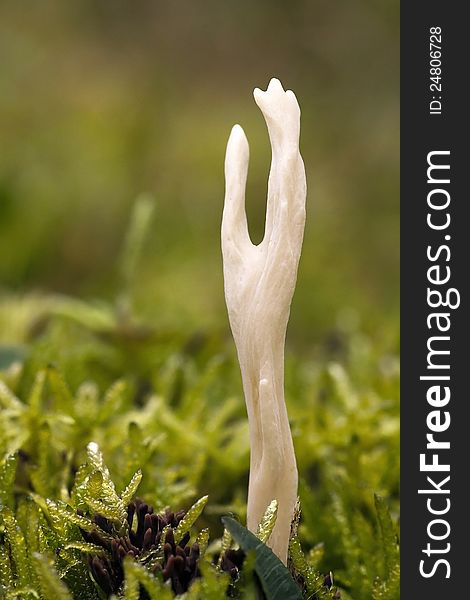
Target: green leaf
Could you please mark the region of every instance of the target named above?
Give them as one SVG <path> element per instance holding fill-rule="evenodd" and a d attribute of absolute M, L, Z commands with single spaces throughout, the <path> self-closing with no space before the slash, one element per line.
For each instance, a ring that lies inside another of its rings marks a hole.
<path fill-rule="evenodd" d="M 65 584 L 61 580 L 51 562 L 44 556 L 38 553 L 33 553 L 33 562 L 43 597 L 49 600 L 73 600 Z"/>
<path fill-rule="evenodd" d="M 116 325 L 115 315 L 110 306 L 103 302 L 92 303 L 83 301 L 72 297 L 63 297 L 60 303 L 53 307 L 52 312 L 55 316 L 60 316 L 79 324 L 92 331 L 103 332 L 114 329 Z"/>
<path fill-rule="evenodd" d="M 8 550 L 3 544 L 0 544 L 0 590 L 2 586 L 5 589 L 7 589 L 13 585 L 13 575 Z"/>
<path fill-rule="evenodd" d="M 72 395 L 61 373 L 53 366 L 48 366 L 47 371 L 47 376 L 50 387 L 56 399 L 57 406 L 60 406 L 62 410 L 68 412 L 69 414 L 73 414 L 73 408 L 74 404 Z"/>
<path fill-rule="evenodd" d="M 191 528 L 195 522 L 199 517 L 208 501 L 208 496 L 206 495 L 201 498 L 189 509 L 184 517 L 180 522 L 174 532 L 175 542 L 178 543 L 186 532 L 190 531 Z"/>
<path fill-rule="evenodd" d="M 125 579 L 125 589 L 124 596 L 125 600 L 139 600 L 139 585 L 143 586 L 151 600 L 172 600 L 174 596 L 170 589 L 162 583 L 158 577 L 152 576 L 148 570 L 133 560 L 128 558 L 124 561 Z"/>
<path fill-rule="evenodd" d="M 64 576 L 64 580 L 73 596 L 74 600 L 103 600 L 103 596 L 99 594 L 92 580 L 87 567 L 83 560 L 69 568 Z"/>
<path fill-rule="evenodd" d="M 126 398 L 129 386 L 125 380 L 120 379 L 113 383 L 106 392 L 100 409 L 99 419 L 103 421 L 119 413 L 122 408 L 123 403 Z"/>
<path fill-rule="evenodd" d="M 235 540 L 245 552 L 254 551 L 256 556 L 255 565 L 255 570 L 260 580 L 263 590 L 266 595 L 267 600 L 300 600 L 302 597 L 300 590 L 294 581 L 289 571 L 274 553 L 252 533 L 235 520 L 229 517 L 223 517 L 222 522 L 226 529 L 228 529 Z"/>
<path fill-rule="evenodd" d="M 324 557 L 325 553 L 325 548 L 323 543 L 319 543 L 310 550 L 308 554 L 308 559 L 309 563 L 315 567 L 320 564 Z"/>
<path fill-rule="evenodd" d="M 59 507 L 50 501 L 47 501 L 47 508 L 50 514 L 52 509 L 62 522 L 64 521 L 70 523 L 79 527 L 85 531 L 90 532 L 97 528 L 100 532 L 100 536 L 110 541 L 112 540 L 112 536 L 111 536 L 100 528 L 93 522 L 87 518 L 66 510 L 65 508 Z M 53 519 L 56 519 L 55 514 Z"/>
<path fill-rule="evenodd" d="M 204 528 L 206 529 L 201 530 L 196 539 L 196 542 L 199 546 L 201 559 L 204 556 L 208 546 L 209 538 L 210 533 L 208 528 Z"/>
<path fill-rule="evenodd" d="M 102 472 L 103 476 L 110 477 L 109 471 L 105 464 L 103 456 L 101 450 L 96 442 L 90 442 L 87 446 L 87 455 L 88 461 L 92 467 L 96 470 Z"/>
<path fill-rule="evenodd" d="M 5 529 L 5 536 L 10 548 L 11 557 L 15 567 L 17 581 L 19 586 L 27 586 L 30 582 L 30 566 L 27 554 L 25 539 L 23 534 L 16 520 L 12 511 L 7 507 L 2 507 L 1 514 Z"/>
<path fill-rule="evenodd" d="M 28 399 L 28 403 L 31 412 L 34 416 L 39 415 L 41 409 L 41 405 L 43 393 L 44 388 L 46 380 L 47 372 L 45 369 L 40 369 L 37 373 L 32 387 Z"/>
<path fill-rule="evenodd" d="M 15 412 L 23 412 L 24 406 L 22 402 L 11 391 L 5 384 L 4 382 L 0 380 L 0 407 L 11 410 Z"/>
<path fill-rule="evenodd" d="M 374 494 L 375 505 L 377 514 L 386 566 L 388 573 L 399 564 L 399 550 L 397 541 L 397 537 L 391 517 L 386 503 L 383 498 L 376 494 Z"/>
<path fill-rule="evenodd" d="M 16 474 L 17 458 L 17 454 L 8 454 L 0 463 L 0 505 L 7 506 L 13 509 L 13 486 Z"/>
<path fill-rule="evenodd" d="M 121 495 L 121 500 L 124 505 L 127 506 L 135 495 L 138 487 L 142 479 L 142 471 L 139 469 L 133 476 L 129 483 L 123 491 Z"/>
<path fill-rule="evenodd" d="M 21 498 L 18 503 L 18 507 L 16 513 L 16 517 L 19 525 L 24 535 L 27 548 L 29 554 L 39 550 L 38 527 L 39 529 L 39 510 L 37 505 L 30 499 L 25 500 Z"/>
<path fill-rule="evenodd" d="M 151 222 L 152 217 L 155 207 L 155 199 L 149 194 L 141 194 L 137 199 L 135 203 L 126 237 L 120 264 L 123 282 L 126 293 L 130 293 L 130 290 L 142 250 Z"/>
<path fill-rule="evenodd" d="M 289 542 L 289 558 L 291 570 L 296 578 L 301 580 L 309 598 L 314 597 L 320 599 L 332 598 L 334 593 L 324 586 L 324 578 L 322 574 L 311 566 L 307 561 L 302 549 L 298 538 L 294 537 Z"/>
<path fill-rule="evenodd" d="M 398 540 L 388 507 L 383 498 L 376 494 L 374 496 L 376 509 L 380 532 L 385 565 L 385 581 L 376 580 L 374 583 L 374 599 L 393 600 L 399 594 L 400 576 L 400 562 Z"/>
<path fill-rule="evenodd" d="M 32 481 L 34 490 L 44 497 L 51 497 L 54 491 L 53 487 L 56 483 L 57 475 L 54 468 L 58 466 L 54 460 L 55 456 L 53 455 L 52 437 L 50 425 L 44 421 L 41 425 L 37 426 L 36 435 L 37 466 L 31 470 L 30 476 Z"/>
<path fill-rule="evenodd" d="M 278 500 L 273 500 L 268 506 L 260 523 L 259 524 L 256 536 L 263 542 L 267 543 L 271 535 L 276 522 L 277 515 L 278 509 Z"/>
<path fill-rule="evenodd" d="M 126 507 L 117 493 L 109 472 L 98 444 L 94 442 L 90 442 L 87 447 L 88 462 L 93 469 L 101 473 L 102 478 L 100 494 L 102 501 L 98 500 L 92 495 L 85 494 L 85 500 L 91 509 L 102 516 L 120 523 L 122 529 L 127 529 L 127 512 Z M 95 483 L 98 484 L 97 478 Z"/>
<path fill-rule="evenodd" d="M 226 551 L 230 548 L 232 541 L 232 537 L 229 531 L 225 528 L 224 527 L 223 535 L 221 540 L 221 544 L 219 557 L 217 565 L 220 569 L 222 563 L 223 557 Z"/>
<path fill-rule="evenodd" d="M 108 552 L 102 547 L 92 543 L 84 542 L 72 542 L 65 545 L 65 549 L 75 549 L 86 554 L 89 554 L 99 556 L 107 556 Z"/>

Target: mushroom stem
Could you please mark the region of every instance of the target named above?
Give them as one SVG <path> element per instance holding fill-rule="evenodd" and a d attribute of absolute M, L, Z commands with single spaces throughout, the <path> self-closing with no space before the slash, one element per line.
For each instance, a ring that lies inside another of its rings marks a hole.
<path fill-rule="evenodd" d="M 268 544 L 282 561 L 286 564 L 290 529 L 297 497 L 298 476 L 293 444 L 284 397 L 284 344 L 292 297 L 294 292 L 305 221 L 306 182 L 303 162 L 299 151 L 300 109 L 293 91 L 285 91 L 279 81 L 273 78 L 265 92 L 255 88 L 254 97 L 266 121 L 272 149 L 272 159 L 269 179 L 265 234 L 260 245 L 253 245 L 248 232 L 245 208 L 245 190 L 249 157 L 248 143 L 242 128 L 235 124 L 228 140 L 225 163 L 226 192 L 222 223 L 222 247 L 224 270 L 225 294 L 231 328 L 237 349 L 241 371 L 250 429 L 250 474 L 248 496 L 247 526 L 254 533 L 272 499 L 279 501 L 277 521 Z"/>

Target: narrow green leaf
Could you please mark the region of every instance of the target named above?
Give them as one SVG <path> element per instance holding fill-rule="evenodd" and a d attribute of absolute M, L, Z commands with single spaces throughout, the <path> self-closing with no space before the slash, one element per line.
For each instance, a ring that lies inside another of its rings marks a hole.
<path fill-rule="evenodd" d="M 124 592 L 123 596 L 124 600 L 139 600 L 140 592 L 140 583 L 138 579 L 134 569 L 130 568 L 129 565 L 132 562 L 128 559 L 125 563 L 125 577 Z"/>
<path fill-rule="evenodd" d="M 84 561 L 80 561 L 79 563 L 69 568 L 64 576 L 64 580 L 72 594 L 75 600 L 103 600 L 103 596 L 99 594 L 97 588 L 92 581 L 87 567 Z"/>
<path fill-rule="evenodd" d="M 95 422 L 98 416 L 99 390 L 95 382 L 86 381 L 81 384 L 76 393 L 75 404 L 81 408 L 77 416 L 77 420 L 82 421 L 84 417 L 89 422 Z"/>
<path fill-rule="evenodd" d="M 11 558 L 15 566 L 16 575 L 19 586 L 27 586 L 30 582 L 30 564 L 27 556 L 25 539 L 23 533 L 19 527 L 12 511 L 7 507 L 3 507 L 1 513 L 5 529 L 5 533 L 6 539 L 10 547 Z"/>
<path fill-rule="evenodd" d="M 374 586 L 374 594 L 376 598 L 392 599 L 399 594 L 400 580 L 400 561 L 398 539 L 390 514 L 388 507 L 384 499 L 376 494 L 374 496 L 381 537 L 386 573 L 385 580 L 382 587 L 383 595 L 379 594 L 380 586 L 378 580 Z"/>
<path fill-rule="evenodd" d="M 42 594 L 47 600 L 72 600 L 72 597 L 65 584 L 61 581 L 54 567 L 46 557 L 38 553 L 34 553 L 33 558 L 34 567 L 38 578 Z"/>
<path fill-rule="evenodd" d="M 57 514 L 61 519 L 73 524 L 88 532 L 98 529 L 100 533 L 100 536 L 105 538 L 111 541 L 113 538 L 107 533 L 101 529 L 93 522 L 85 517 L 79 515 L 75 513 L 70 512 L 60 507 L 56 506 L 56 510 Z M 49 511 L 50 510 L 49 503 L 48 504 Z"/>
<path fill-rule="evenodd" d="M 7 506 L 13 509 L 13 486 L 16 474 L 17 458 L 17 454 L 8 454 L 0 463 L 0 505 Z"/>
<path fill-rule="evenodd" d="M 75 549 L 86 554 L 89 554 L 99 556 L 107 556 L 108 554 L 104 548 L 95 544 L 91 543 L 83 542 L 73 542 L 65 544 L 65 549 Z"/>
<path fill-rule="evenodd" d="M 196 539 L 196 542 L 199 546 L 201 559 L 204 556 L 208 546 L 209 539 L 210 533 L 208 528 L 204 528 L 206 529 L 201 530 Z"/>
<path fill-rule="evenodd" d="M 5 384 L 4 382 L 0 380 L 0 407 L 11 410 L 15 412 L 24 412 L 24 405 L 15 395 Z"/>
<path fill-rule="evenodd" d="M 255 570 L 260 580 L 263 590 L 266 595 L 267 600 L 301 600 L 302 596 L 300 589 L 294 581 L 289 571 L 274 553 L 252 533 L 235 520 L 229 517 L 222 517 L 222 524 L 229 530 L 234 539 L 245 552 L 254 551 L 256 556 L 255 565 Z"/>
<path fill-rule="evenodd" d="M 41 406 L 44 387 L 46 379 L 46 370 L 42 369 L 37 372 L 32 388 L 29 395 L 28 402 L 30 409 L 32 414 L 36 416 L 40 413 Z"/>
<path fill-rule="evenodd" d="M 54 471 L 54 457 L 52 452 L 51 435 L 51 430 L 48 422 L 44 422 L 37 427 L 36 435 L 37 435 L 36 443 L 37 453 L 37 466 L 30 474 L 34 489 L 39 494 L 44 497 L 52 497 L 54 491 L 53 487 L 56 482 L 56 474 Z"/>
<path fill-rule="evenodd" d="M 98 444 L 94 442 L 90 442 L 87 447 L 87 453 L 89 465 L 95 470 L 100 472 L 102 476 L 102 487 L 100 494 L 102 501 L 98 500 L 92 496 L 86 494 L 84 499 L 91 509 L 105 517 L 119 522 L 122 529 L 128 528 L 126 519 L 127 515 L 126 507 L 117 493 L 109 472 Z"/>
<path fill-rule="evenodd" d="M 323 543 L 319 543 L 310 550 L 308 554 L 308 560 L 310 564 L 316 567 L 321 563 L 325 554 L 325 548 Z"/>
<path fill-rule="evenodd" d="M 298 537 L 293 537 L 289 542 L 289 558 L 291 569 L 296 577 L 300 577 L 303 582 L 307 593 L 309 597 L 319 592 L 323 586 L 323 576 L 311 566 L 308 563 L 302 549 Z M 327 593 L 326 587 L 324 592 Z"/>
<path fill-rule="evenodd" d="M 383 498 L 376 494 L 374 494 L 375 503 L 381 536 L 382 544 L 387 571 L 389 572 L 399 565 L 399 550 L 397 541 L 397 537 L 387 504 L 386 503 Z"/>
<path fill-rule="evenodd" d="M 57 405 L 61 407 L 63 411 L 73 415 L 73 410 L 74 404 L 72 395 L 61 373 L 53 366 L 48 366 L 47 371 L 47 378 L 51 389 L 56 397 Z"/>
<path fill-rule="evenodd" d="M 149 194 L 142 194 L 137 199 L 134 205 L 130 221 L 130 225 L 128 229 L 122 254 L 120 264 L 123 282 L 126 292 L 130 293 L 130 288 L 137 266 L 148 230 L 150 226 L 152 217 L 155 207 L 155 199 Z"/>
<path fill-rule="evenodd" d="M 25 500 L 19 500 L 16 515 L 18 523 L 24 535 L 27 549 L 29 554 L 33 552 L 38 551 L 39 547 L 38 533 L 39 525 L 39 510 L 37 505 L 29 498 Z"/>
<path fill-rule="evenodd" d="M 206 495 L 201 498 L 189 509 L 184 517 L 180 522 L 175 530 L 174 534 L 175 538 L 175 542 L 178 543 L 186 532 L 190 531 L 191 528 L 202 512 L 208 501 L 208 496 Z"/>
<path fill-rule="evenodd" d="M 268 506 L 260 523 L 259 522 L 258 530 L 256 535 L 262 542 L 267 543 L 271 535 L 276 522 L 278 507 L 278 500 L 272 500 Z"/>
<path fill-rule="evenodd" d="M 100 420 L 103 421 L 114 415 L 118 414 L 121 409 L 123 402 L 126 398 L 129 386 L 125 380 L 116 380 L 106 392 L 100 409 L 99 416 Z"/>
<path fill-rule="evenodd" d="M 217 565 L 220 569 L 222 562 L 223 558 L 226 551 L 230 548 L 232 541 L 232 537 L 229 531 L 225 528 L 224 527 L 223 537 L 222 535 L 220 552 Z"/>
<path fill-rule="evenodd" d="M 131 480 L 127 486 L 124 490 L 121 495 L 121 500 L 124 505 L 127 506 L 135 495 L 138 487 L 142 479 L 142 473 L 140 469 L 133 475 Z"/>
<path fill-rule="evenodd" d="M 87 453 L 88 461 L 92 467 L 96 470 L 100 471 L 105 477 L 110 477 L 109 470 L 105 464 L 103 456 L 101 450 L 96 442 L 90 442 L 87 446 Z"/>
<path fill-rule="evenodd" d="M 0 544 L 0 586 L 6 589 L 13 585 L 13 575 L 9 555 L 7 548 L 2 544 Z"/>

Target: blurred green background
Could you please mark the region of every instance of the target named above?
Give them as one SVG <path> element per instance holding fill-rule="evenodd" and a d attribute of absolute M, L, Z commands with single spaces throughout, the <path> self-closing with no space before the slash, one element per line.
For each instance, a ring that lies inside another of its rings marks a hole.
<path fill-rule="evenodd" d="M 224 191 L 223 164 L 226 140 L 234 122 L 244 126 L 252 153 L 246 202 L 253 241 L 262 240 L 270 150 L 264 122 L 251 94 L 255 86 L 264 88 L 273 75 L 295 91 L 302 109 L 301 146 L 308 177 L 308 214 L 304 247 L 288 337 L 291 349 L 311 347 L 328 339 L 339 325 L 359 327 L 389 351 L 397 349 L 399 229 L 398 174 L 398 46 L 399 8 L 397 0 L 373 0 L 219 1 L 44 0 L 40 2 L 4 0 L 0 3 L 0 278 L 2 296 L 57 293 L 111 300 L 119 292 L 118 260 L 136 196 L 146 191 L 156 198 L 156 210 L 135 279 L 134 300 L 137 314 L 170 329 L 229 331 L 224 302 L 219 234 Z M 3 327 L 0 338 L 9 339 L 8 327 Z"/>

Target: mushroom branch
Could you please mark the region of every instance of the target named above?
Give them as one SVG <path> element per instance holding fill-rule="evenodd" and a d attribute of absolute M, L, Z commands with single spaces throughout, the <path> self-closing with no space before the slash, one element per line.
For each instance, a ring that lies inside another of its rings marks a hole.
<path fill-rule="evenodd" d="M 238 352 L 250 430 L 250 470 L 247 513 L 247 526 L 254 533 L 272 499 L 278 500 L 277 520 L 268 544 L 279 558 L 286 564 L 291 523 L 297 498 L 298 476 L 293 444 L 284 397 L 284 345 L 292 298 L 294 292 L 305 222 L 306 181 L 303 161 L 299 151 L 300 109 L 293 91 L 284 90 L 279 80 L 272 79 L 266 91 L 254 89 L 254 98 L 266 121 L 272 150 L 272 159 L 268 185 L 267 207 L 264 238 L 259 245 L 254 245 L 249 237 L 245 207 L 245 191 L 249 158 L 249 145 L 243 130 L 238 124 L 233 127 L 227 145 L 225 164 L 226 191 L 222 222 L 222 247 L 226 303 L 232 332 Z"/>

